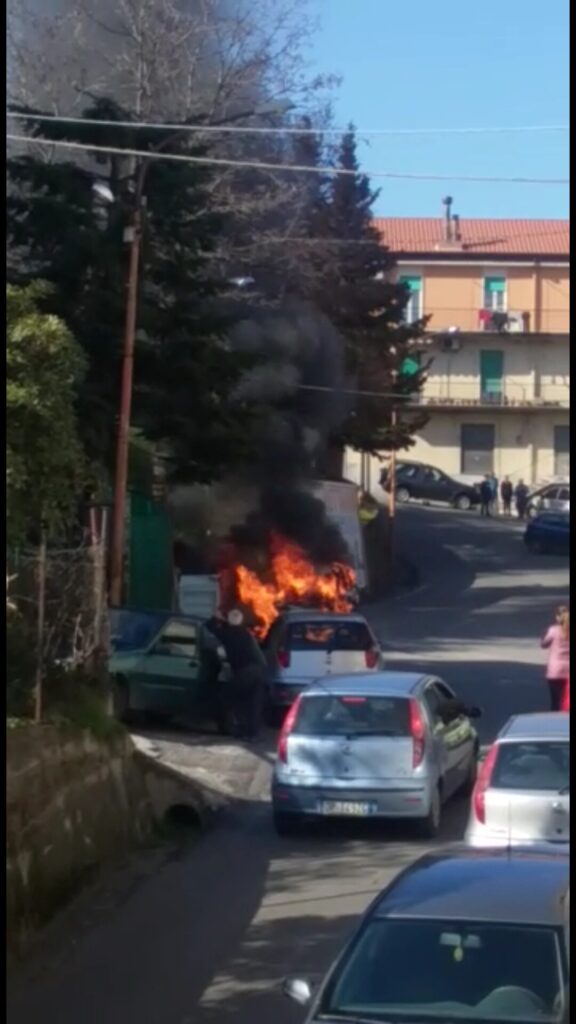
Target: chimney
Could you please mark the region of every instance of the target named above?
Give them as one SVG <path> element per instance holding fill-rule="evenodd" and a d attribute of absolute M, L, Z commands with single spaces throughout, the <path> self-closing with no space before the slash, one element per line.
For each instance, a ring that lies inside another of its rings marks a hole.
<path fill-rule="evenodd" d="M 453 240 L 452 235 L 452 217 L 451 210 L 453 199 L 451 196 L 447 196 L 441 201 L 445 207 L 445 226 L 444 241 L 449 243 Z"/>
<path fill-rule="evenodd" d="M 460 216 L 452 213 L 453 198 L 449 195 L 441 200 L 445 208 L 443 237 L 435 246 L 435 251 L 462 251 L 464 247 L 461 236 L 460 223 Z"/>

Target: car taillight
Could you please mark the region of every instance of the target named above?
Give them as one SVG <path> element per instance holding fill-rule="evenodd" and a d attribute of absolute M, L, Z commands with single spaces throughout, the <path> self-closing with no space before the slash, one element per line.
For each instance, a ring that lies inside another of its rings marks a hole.
<path fill-rule="evenodd" d="M 365 661 L 367 669 L 373 669 L 377 667 L 378 663 L 378 657 L 379 651 L 375 648 L 371 648 L 365 652 Z"/>
<path fill-rule="evenodd" d="M 279 738 L 278 747 L 278 759 L 284 763 L 287 763 L 288 756 L 288 738 L 293 729 L 300 707 L 303 696 L 299 695 L 290 707 L 283 723 Z"/>
<path fill-rule="evenodd" d="M 280 648 L 277 653 L 277 659 L 279 667 L 284 668 L 290 667 L 290 652 L 284 648 Z"/>
<path fill-rule="evenodd" d="M 417 700 L 411 698 L 409 711 L 410 731 L 413 743 L 413 767 L 416 768 L 421 764 L 424 756 L 426 731 L 425 724 L 421 709 Z"/>
<path fill-rule="evenodd" d="M 474 788 L 472 800 L 475 817 L 479 823 L 484 824 L 486 816 L 485 796 L 490 784 L 498 754 L 498 747 L 495 743 L 490 749 L 481 767 L 476 784 Z"/>

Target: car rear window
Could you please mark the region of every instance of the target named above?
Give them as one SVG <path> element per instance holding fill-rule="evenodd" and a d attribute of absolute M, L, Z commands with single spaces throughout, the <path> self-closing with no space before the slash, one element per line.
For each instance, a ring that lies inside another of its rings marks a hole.
<path fill-rule="evenodd" d="M 550 791 L 557 792 L 569 785 L 569 763 L 570 757 L 569 744 L 565 742 L 511 742 L 501 744 L 490 784 L 491 788 L 536 791 Z"/>
<path fill-rule="evenodd" d="M 562 997 L 566 981 L 561 972 L 562 959 L 558 934 L 552 927 L 536 927 L 517 924 L 431 920 L 414 918 L 410 920 L 387 918 L 374 919 L 368 923 L 336 970 L 321 1001 L 320 1016 L 380 1021 L 435 1022 L 520 1020 L 525 1024 L 561 1021 L 566 1010 Z M 417 965 L 417 970 L 408 970 L 406 965 Z"/>
<path fill-rule="evenodd" d="M 362 622 L 342 622 L 321 620 L 289 624 L 287 633 L 286 644 L 290 651 L 313 651 L 330 649 L 332 651 L 367 651 L 373 644 L 373 639 L 366 624 Z"/>
<path fill-rule="evenodd" d="M 293 731 L 295 735 L 325 736 L 376 735 L 390 737 L 404 737 L 410 734 L 408 701 L 402 698 L 379 696 L 337 696 L 328 694 L 319 696 L 313 695 L 306 697 L 302 700 Z"/>

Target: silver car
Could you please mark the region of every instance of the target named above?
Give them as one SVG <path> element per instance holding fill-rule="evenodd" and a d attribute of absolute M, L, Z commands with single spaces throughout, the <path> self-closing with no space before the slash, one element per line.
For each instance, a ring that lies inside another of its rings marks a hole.
<path fill-rule="evenodd" d="M 480 715 L 479 708 L 466 708 L 447 684 L 438 678 L 409 672 L 379 672 L 322 679 L 300 695 L 290 709 L 280 735 L 272 786 L 273 820 L 278 834 L 287 834 L 308 817 L 341 817 L 410 819 L 419 824 L 422 833 L 433 837 L 439 828 L 443 803 L 459 792 L 471 794 L 476 778 L 478 738 L 470 719 Z"/>
<path fill-rule="evenodd" d="M 530 495 L 528 503 L 528 514 L 531 519 L 544 512 L 565 513 L 570 514 L 570 484 L 551 484 L 542 488 Z"/>
<path fill-rule="evenodd" d="M 362 673 L 381 670 L 384 666 L 380 644 L 364 617 L 358 614 L 344 614 L 326 613 L 316 610 L 292 610 L 284 613 L 274 622 L 263 646 L 270 672 L 272 705 L 277 709 L 287 709 L 298 695 L 316 679 L 337 674 Z"/>
<path fill-rule="evenodd" d="M 466 835 L 467 842 L 476 846 L 488 846 L 533 843 L 569 843 L 570 811 L 569 778 L 570 745 L 569 740 L 569 714 L 548 712 L 515 716 L 507 722 L 489 751 L 481 768 L 472 798 L 470 819 Z"/>

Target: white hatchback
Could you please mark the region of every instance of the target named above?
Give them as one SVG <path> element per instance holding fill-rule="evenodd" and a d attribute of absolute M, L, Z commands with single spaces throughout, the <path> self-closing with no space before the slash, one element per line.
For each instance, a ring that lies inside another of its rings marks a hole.
<path fill-rule="evenodd" d="M 534 843 L 568 844 L 570 837 L 569 763 L 570 759 L 569 713 L 549 713 L 515 715 L 504 726 L 483 762 L 472 797 L 470 817 L 465 840 L 474 846 L 489 846 Z"/>

